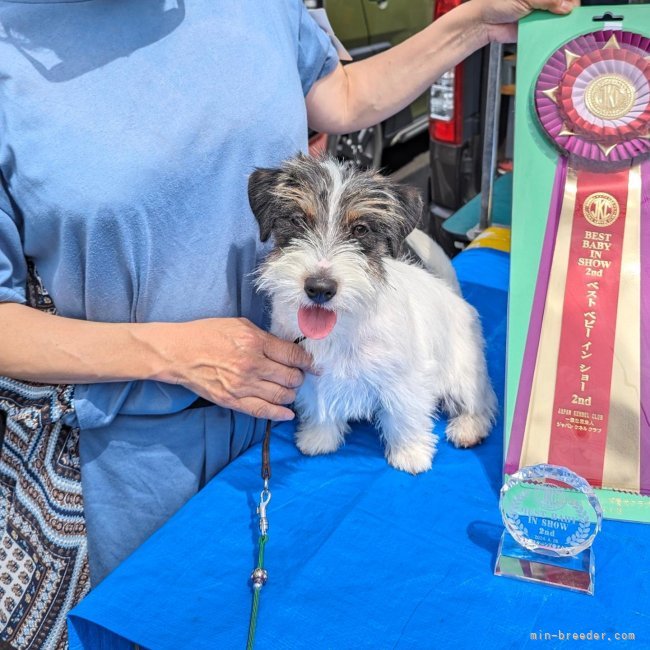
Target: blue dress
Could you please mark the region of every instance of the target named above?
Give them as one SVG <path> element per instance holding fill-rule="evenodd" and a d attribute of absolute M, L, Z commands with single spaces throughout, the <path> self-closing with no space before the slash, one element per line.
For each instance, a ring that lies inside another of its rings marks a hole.
<path fill-rule="evenodd" d="M 25 302 L 25 255 L 32 259 L 61 316 L 104 322 L 177 322 L 203 318 L 244 316 L 261 326 L 264 321 L 263 299 L 254 292 L 250 275 L 264 252 L 247 199 L 247 177 L 256 166 L 273 166 L 308 146 L 304 97 L 316 80 L 334 70 L 338 57 L 329 39 L 309 17 L 300 0 L 45 0 L 0 3 L 0 301 Z M 218 407 L 184 411 L 197 397 L 183 387 L 145 381 L 75 386 L 75 423 L 81 427 L 80 449 L 92 582 L 97 583 L 211 477 L 261 435 L 261 423 Z"/>

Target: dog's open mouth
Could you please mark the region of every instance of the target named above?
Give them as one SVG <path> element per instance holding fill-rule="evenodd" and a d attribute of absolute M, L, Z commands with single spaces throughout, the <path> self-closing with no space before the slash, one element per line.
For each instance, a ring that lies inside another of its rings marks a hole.
<path fill-rule="evenodd" d="M 336 324 L 337 317 L 335 312 L 316 305 L 312 306 L 301 306 L 298 312 L 298 325 L 303 335 L 308 338 L 315 339 L 322 339 L 328 336 Z"/>

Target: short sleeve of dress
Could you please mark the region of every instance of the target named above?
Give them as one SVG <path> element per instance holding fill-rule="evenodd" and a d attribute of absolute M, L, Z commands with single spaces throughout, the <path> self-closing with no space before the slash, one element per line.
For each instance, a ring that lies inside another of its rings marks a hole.
<path fill-rule="evenodd" d="M 329 36 L 318 25 L 300 0 L 300 19 L 298 39 L 298 66 L 304 95 L 306 96 L 314 83 L 334 70 L 338 63 L 338 56 L 335 48 Z"/>
<path fill-rule="evenodd" d="M 9 211 L 10 207 L 1 189 L 0 190 L 0 302 L 11 302 L 26 303 L 26 289 L 27 267 L 24 255 L 22 243 L 18 226 L 15 220 Z"/>

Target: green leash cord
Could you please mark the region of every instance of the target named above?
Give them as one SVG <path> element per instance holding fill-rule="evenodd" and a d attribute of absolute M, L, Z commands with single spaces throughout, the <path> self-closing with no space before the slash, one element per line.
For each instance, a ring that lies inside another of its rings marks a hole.
<path fill-rule="evenodd" d="M 270 439 L 272 422 L 268 419 L 262 446 L 262 455 L 261 476 L 264 482 L 264 486 L 260 496 L 260 500 L 257 510 L 260 531 L 258 561 L 257 566 L 253 571 L 250 577 L 253 588 L 253 596 L 249 624 L 247 650 L 253 650 L 258 614 L 260 594 L 262 588 L 267 581 L 268 575 L 264 567 L 264 554 L 265 546 L 268 540 L 268 520 L 266 516 L 266 508 L 271 499 L 271 493 L 269 489 L 269 481 L 271 477 L 270 450 Z M 294 344 L 301 344 L 306 338 L 302 336 L 294 340 Z"/>
<path fill-rule="evenodd" d="M 271 498 L 271 493 L 269 489 L 269 480 L 271 476 L 270 463 L 270 440 L 271 422 L 268 421 L 262 446 L 262 470 L 261 474 L 264 481 L 264 487 L 261 493 L 257 513 L 259 517 L 259 528 L 260 532 L 258 558 L 257 566 L 253 571 L 250 577 L 252 581 L 253 595 L 250 617 L 247 645 L 247 650 L 253 650 L 258 614 L 260 593 L 269 576 L 264 568 L 264 554 L 265 546 L 268 540 L 268 520 L 266 516 L 266 508 Z"/>
<path fill-rule="evenodd" d="M 253 597 L 249 625 L 247 646 L 247 650 L 253 650 L 256 628 L 259 604 L 259 600 L 261 589 L 267 578 L 267 573 L 264 567 L 264 548 L 268 539 L 268 535 L 261 535 L 259 541 L 259 552 L 257 568 L 253 572 L 251 576 L 253 583 Z"/>

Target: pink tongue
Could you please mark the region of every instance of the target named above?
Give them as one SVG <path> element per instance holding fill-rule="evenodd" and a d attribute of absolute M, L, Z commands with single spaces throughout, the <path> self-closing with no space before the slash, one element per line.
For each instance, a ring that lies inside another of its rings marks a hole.
<path fill-rule="evenodd" d="M 298 324 L 303 335 L 308 338 L 315 339 L 320 339 L 324 338 L 331 332 L 335 325 L 337 318 L 334 312 L 318 306 L 312 306 L 308 307 L 300 307 L 298 314 Z"/>

